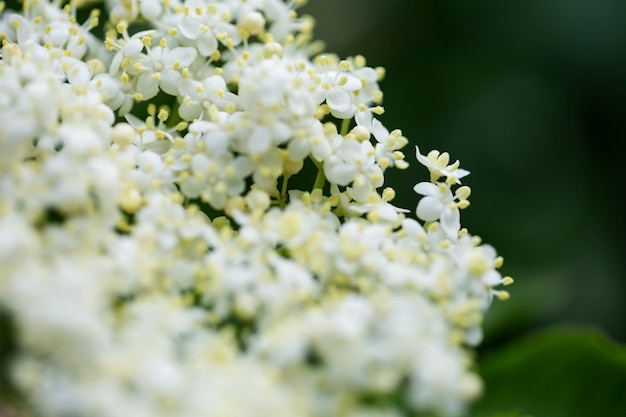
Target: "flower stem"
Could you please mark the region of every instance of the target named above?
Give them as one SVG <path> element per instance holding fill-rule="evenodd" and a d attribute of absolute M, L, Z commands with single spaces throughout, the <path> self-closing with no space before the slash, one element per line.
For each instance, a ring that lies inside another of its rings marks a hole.
<path fill-rule="evenodd" d="M 318 170 L 318 171 L 313 187 L 313 189 L 318 189 L 316 188 L 322 189 L 324 185 L 326 180 L 323 169 L 323 165 L 319 160 L 318 162 L 315 158 L 311 157 L 312 160 L 316 166 Z"/>
<path fill-rule="evenodd" d="M 345 136 L 348 132 L 348 130 L 350 126 L 351 119 L 343 119 L 341 124 L 340 131 L 341 136 Z"/>
<path fill-rule="evenodd" d="M 287 187 L 290 176 L 284 176 L 283 179 L 280 193 L 279 200 L 278 201 L 281 208 L 285 208 L 285 203 L 287 199 L 287 191 L 288 191 Z"/>

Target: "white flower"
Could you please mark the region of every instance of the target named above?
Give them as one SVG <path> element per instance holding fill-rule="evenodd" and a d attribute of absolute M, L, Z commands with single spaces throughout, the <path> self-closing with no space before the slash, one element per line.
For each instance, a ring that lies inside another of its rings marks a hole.
<path fill-rule="evenodd" d="M 140 55 L 136 60 L 134 65 L 138 65 L 137 88 L 137 92 L 141 93 L 144 100 L 154 97 L 160 89 L 170 95 L 178 96 L 178 84 L 182 78 L 180 71 L 191 64 L 196 57 L 197 53 L 195 49 L 190 47 L 176 47 L 170 48 L 166 46 L 158 46 L 153 48 L 147 47 L 148 51 L 146 55 Z"/>
<path fill-rule="evenodd" d="M 381 221 L 395 224 L 403 219 L 402 213 L 407 213 L 409 210 L 397 207 L 389 203 L 389 200 L 393 199 L 396 193 L 390 188 L 386 188 L 380 196 L 377 192 L 373 191 L 368 198 L 368 202 L 364 203 L 355 203 L 350 205 L 350 211 L 359 214 L 367 214 L 367 218 L 373 222 Z"/>
<path fill-rule="evenodd" d="M 245 188 L 245 179 L 252 171 L 253 167 L 249 159 L 245 157 L 235 157 L 229 153 L 214 155 L 200 153 L 193 155 L 191 161 L 189 174 L 180 180 L 181 190 L 187 197 L 192 198 L 200 197 L 217 209 L 222 209 L 226 202 L 227 197 L 241 194 Z"/>
<path fill-rule="evenodd" d="M 241 40 L 237 28 L 223 17 L 228 17 L 229 13 L 228 9 L 222 4 L 211 3 L 201 0 L 190 0 L 185 3 L 186 7 L 194 12 L 185 14 L 180 21 L 178 28 L 182 36 L 186 39 L 194 41 L 194 44 L 201 56 L 208 57 L 218 50 L 218 46 L 220 42 L 231 48 L 239 44 Z"/>
<path fill-rule="evenodd" d="M 352 198 L 359 202 L 365 202 L 373 189 L 380 187 L 383 183 L 384 178 L 380 166 L 377 165 L 375 159 L 375 151 L 371 143 L 368 141 L 359 142 L 353 139 L 346 139 L 340 136 L 336 136 L 332 143 L 335 145 L 335 152 L 324 163 L 324 172 L 329 181 L 342 186 L 353 184 L 348 188 L 348 192 Z"/>
<path fill-rule="evenodd" d="M 223 78 L 218 75 L 213 75 L 201 82 L 186 78 L 181 80 L 178 87 L 182 101 L 178 111 L 181 117 L 186 120 L 191 121 L 206 118 L 202 116 L 209 115 L 209 111 L 212 105 L 220 110 L 224 110 L 228 108 L 232 111 L 237 108 L 237 104 L 239 100 L 238 96 L 229 91 Z"/>
<path fill-rule="evenodd" d="M 459 160 L 448 166 L 449 158 L 449 154 L 445 152 L 440 154 L 439 151 L 433 150 L 426 156 L 422 155 L 419 150 L 419 148 L 416 144 L 416 157 L 420 163 L 428 168 L 431 174 L 431 181 L 436 181 L 439 177 L 444 176 L 453 183 L 460 184 L 460 179 L 470 174 L 469 171 L 459 168 Z"/>
<path fill-rule="evenodd" d="M 424 196 L 419 202 L 416 209 L 417 216 L 421 219 L 429 222 L 440 221 L 442 227 L 450 239 L 456 240 L 460 227 L 460 215 L 459 208 L 463 208 L 470 204 L 467 200 L 469 193 L 469 187 L 462 187 L 458 189 L 455 195 L 453 195 L 448 184 L 442 183 L 435 184 L 426 182 L 421 182 L 414 187 L 415 192 Z"/>

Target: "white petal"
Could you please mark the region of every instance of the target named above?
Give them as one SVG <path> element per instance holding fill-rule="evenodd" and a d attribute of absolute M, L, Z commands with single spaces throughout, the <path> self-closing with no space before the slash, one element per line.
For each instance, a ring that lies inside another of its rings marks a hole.
<path fill-rule="evenodd" d="M 166 70 L 161 72 L 161 79 L 159 83 L 160 88 L 166 93 L 174 96 L 178 96 L 178 82 L 182 79 L 182 75 L 178 72 L 174 70 Z"/>
<path fill-rule="evenodd" d="M 414 191 L 419 194 L 426 196 L 437 196 L 440 194 L 439 189 L 436 185 L 429 182 L 421 182 L 414 186 Z"/>
<path fill-rule="evenodd" d="M 386 129 L 382 123 L 376 119 L 372 119 L 372 127 L 371 132 L 379 143 L 384 143 L 387 138 L 389 137 L 389 133 L 388 129 Z"/>
<path fill-rule="evenodd" d="M 179 61 L 180 65 L 183 67 L 189 66 L 195 59 L 197 55 L 196 49 L 192 47 L 175 47 L 166 54 L 165 60 L 170 63 L 174 63 L 175 61 Z"/>
<path fill-rule="evenodd" d="M 445 208 L 441 214 L 440 223 L 448 238 L 456 239 L 458 237 L 458 233 L 460 229 L 460 211 L 457 209 L 453 209 Z"/>
<path fill-rule="evenodd" d="M 200 36 L 196 42 L 196 46 L 201 55 L 207 57 L 214 53 L 218 48 L 218 42 L 216 38 L 212 35 L 208 35 L 206 36 Z"/>
<path fill-rule="evenodd" d="M 328 180 L 335 184 L 344 186 L 350 183 L 354 180 L 356 173 L 356 168 L 352 166 L 344 164 L 342 161 L 337 161 L 337 157 L 331 157 L 327 162 L 323 164 L 324 172 Z"/>
<path fill-rule="evenodd" d="M 138 77 L 137 82 L 137 91 L 143 95 L 143 99 L 146 100 L 156 96 L 159 90 L 159 82 L 151 78 L 151 73 L 145 72 Z"/>
<path fill-rule="evenodd" d="M 347 111 L 350 107 L 351 102 L 350 97 L 346 92 L 338 88 L 333 88 L 328 91 L 327 96 L 327 103 L 331 109 L 336 111 L 341 112 Z"/>
<path fill-rule="evenodd" d="M 437 199 L 433 197 L 428 196 L 421 199 L 418 204 L 416 211 L 417 216 L 421 219 L 425 221 L 435 221 L 439 219 L 442 214 L 444 208 L 441 202 Z"/>

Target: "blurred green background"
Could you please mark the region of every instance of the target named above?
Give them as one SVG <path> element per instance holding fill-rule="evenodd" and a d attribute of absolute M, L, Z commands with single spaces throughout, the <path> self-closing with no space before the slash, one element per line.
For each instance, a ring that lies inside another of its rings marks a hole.
<path fill-rule="evenodd" d="M 547 416 L 626 415 L 626 267 L 626 227 L 622 208 L 626 149 L 626 0 L 386 0 L 312 0 L 302 11 L 316 18 L 316 37 L 326 42 L 326 50 L 344 57 L 362 53 L 370 66 L 384 66 L 388 74 L 381 84 L 386 112 L 380 119 L 390 129 L 401 128 L 406 136 L 423 151 L 434 149 L 448 152 L 472 173 L 463 183 L 472 187 L 471 207 L 462 213 L 462 224 L 494 246 L 506 260 L 502 272 L 515 278 L 509 302 L 495 302 L 486 319 L 486 338 L 477 355 L 490 393 L 518 389 L 517 398 L 479 406 L 478 410 L 511 411 L 515 400 L 528 415 Z M 428 175 L 413 162 L 410 173 L 389 171 L 388 182 L 398 190 L 397 205 L 413 209 L 417 199 L 410 187 Z M 533 371 L 545 391 L 529 392 L 532 382 L 510 376 L 525 370 Z M 571 388 L 558 406 L 546 404 L 546 398 L 565 387 Z M 539 332 L 565 326 L 570 330 L 544 334 Z M 502 367 L 502 358 L 515 356 L 518 360 Z M 410 162 L 415 160 L 411 145 L 405 151 Z M 532 352 L 527 349 L 540 345 L 544 347 Z M 604 404 L 601 414 L 594 404 Z M 592 330 L 575 330 L 582 326 Z"/>

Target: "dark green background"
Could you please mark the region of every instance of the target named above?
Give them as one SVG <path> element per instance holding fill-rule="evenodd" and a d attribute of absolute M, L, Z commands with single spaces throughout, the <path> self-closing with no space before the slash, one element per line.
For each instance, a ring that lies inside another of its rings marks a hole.
<path fill-rule="evenodd" d="M 516 279 L 509 302 L 495 302 L 487 317 L 485 342 L 478 351 L 479 365 L 487 383 L 487 395 L 474 412 L 479 417 L 500 410 L 503 416 L 626 416 L 626 267 L 625 224 L 623 215 L 626 123 L 626 1 L 620 0 L 387 0 L 311 0 L 302 12 L 313 14 L 317 22 L 316 36 L 326 42 L 326 50 L 344 56 L 363 54 L 371 66 L 385 66 L 388 74 L 381 84 L 386 112 L 381 118 L 388 129 L 401 128 L 410 141 L 425 152 L 433 148 L 448 152 L 473 173 L 463 183 L 472 186 L 471 206 L 462 213 L 462 223 L 486 242 L 493 244 L 506 261 L 502 271 Z M 428 175 L 414 163 L 410 172 L 389 173 L 388 182 L 399 192 L 395 204 L 414 209 L 417 200 L 410 187 Z M 410 146 L 405 152 L 410 162 L 415 160 Z"/>
<path fill-rule="evenodd" d="M 506 261 L 502 271 L 516 279 L 510 302 L 495 304 L 489 315 L 489 337 L 511 337 L 526 329 L 564 322 L 592 324 L 607 331 L 614 338 L 626 342 L 626 291 L 623 201 L 626 124 L 626 1 L 613 0 L 483 0 L 463 1 L 441 0 L 402 1 L 346 0 L 311 0 L 304 10 L 317 18 L 316 36 L 326 42 L 326 50 L 345 56 L 363 54 L 371 66 L 385 66 L 388 74 L 381 84 L 386 112 L 381 118 L 388 129 L 401 128 L 412 143 L 406 148 L 407 159 L 412 163 L 411 172 L 389 172 L 389 183 L 398 188 L 397 204 L 413 209 L 417 200 L 411 185 L 426 178 L 425 170 L 416 165 L 411 144 L 419 144 L 423 152 L 434 148 L 448 152 L 472 173 L 463 183 L 472 186 L 471 207 L 462 213 L 462 223 L 497 249 Z"/>

